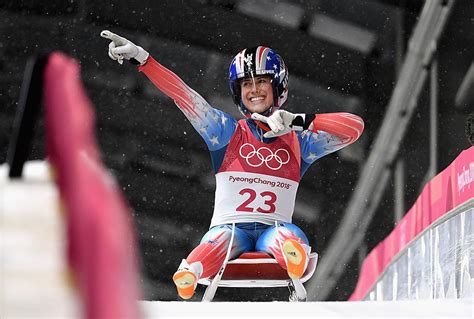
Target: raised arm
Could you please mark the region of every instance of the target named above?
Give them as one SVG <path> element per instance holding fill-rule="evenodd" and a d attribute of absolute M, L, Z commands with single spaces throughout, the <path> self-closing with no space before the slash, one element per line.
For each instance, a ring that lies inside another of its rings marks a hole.
<path fill-rule="evenodd" d="M 109 31 L 102 31 L 101 36 L 112 41 L 109 46 L 109 56 L 120 63 L 124 59 L 128 59 L 133 63 L 139 65 L 138 69 L 145 74 L 158 89 L 171 98 L 188 119 L 196 130 L 203 138 L 211 151 L 217 150 L 228 144 L 236 126 L 236 120 L 228 114 L 210 106 L 206 100 L 182 81 L 176 74 L 159 63 L 142 48 L 136 45 L 130 41 Z"/>
<path fill-rule="evenodd" d="M 143 72 L 156 87 L 165 94 L 172 99 L 179 108 L 191 122 L 198 121 L 208 121 L 208 119 L 216 119 L 221 117 L 218 111 L 210 106 L 204 98 L 191 88 L 180 78 L 174 73 L 159 63 L 152 57 L 150 56 L 144 65 L 138 67 L 139 71 Z"/>

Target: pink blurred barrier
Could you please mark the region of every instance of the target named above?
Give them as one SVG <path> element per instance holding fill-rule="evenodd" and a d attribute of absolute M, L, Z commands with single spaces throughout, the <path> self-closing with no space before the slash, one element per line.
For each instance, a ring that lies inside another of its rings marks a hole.
<path fill-rule="evenodd" d="M 438 219 L 455 208 L 474 197 L 474 147 L 470 147 L 469 149 L 465 150 L 444 170 L 436 176 L 427 184 L 411 209 L 410 209 L 388 237 L 374 248 L 365 259 L 361 270 L 356 288 L 349 300 L 354 301 L 362 300 L 394 258 L 407 247 L 410 242 Z"/>
<path fill-rule="evenodd" d="M 88 318 L 139 318 L 137 301 L 139 297 L 136 241 L 132 229 L 131 216 L 125 201 L 114 179 L 108 173 L 101 161 L 94 135 L 94 111 L 81 83 L 78 63 L 61 53 L 53 53 L 49 57 L 44 73 L 44 97 L 47 129 L 46 133 L 47 153 L 50 162 L 54 168 L 60 193 L 64 206 L 67 223 L 68 249 L 68 256 L 74 279 L 77 284 L 83 304 L 84 316 Z"/>

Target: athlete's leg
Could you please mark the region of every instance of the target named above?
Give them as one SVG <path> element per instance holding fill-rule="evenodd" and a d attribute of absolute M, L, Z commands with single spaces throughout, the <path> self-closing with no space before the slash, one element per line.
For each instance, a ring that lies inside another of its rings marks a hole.
<path fill-rule="evenodd" d="M 179 295 L 185 299 L 191 298 L 194 293 L 199 278 L 204 278 L 213 277 L 218 271 L 224 262 L 227 252 L 228 246 L 230 242 L 232 233 L 232 225 L 216 226 L 209 230 L 203 237 L 200 244 L 196 247 L 180 265 L 177 272 L 173 275 L 173 280 L 177 286 Z M 252 250 L 253 246 L 252 242 L 249 238 L 246 233 L 238 228 L 235 228 L 232 249 L 230 253 L 229 259 L 235 259 L 244 252 Z"/>
<path fill-rule="evenodd" d="M 301 278 L 305 271 L 309 261 L 309 255 L 311 250 L 308 239 L 301 229 L 295 225 L 290 223 L 278 223 L 278 227 L 274 226 L 270 227 L 261 235 L 256 244 L 256 250 L 266 252 L 272 255 L 283 268 L 287 270 L 290 277 L 293 278 Z"/>
<path fill-rule="evenodd" d="M 205 278 L 214 276 L 223 264 L 228 248 L 230 242 L 232 231 L 232 225 L 220 225 L 212 228 L 204 235 L 199 245 L 190 253 L 186 259 L 188 263 L 201 262 L 203 269 L 202 275 L 200 277 Z M 236 227 L 234 233 L 233 245 L 229 259 L 234 259 L 241 255 L 244 252 L 252 250 L 252 244 L 245 232 Z"/>

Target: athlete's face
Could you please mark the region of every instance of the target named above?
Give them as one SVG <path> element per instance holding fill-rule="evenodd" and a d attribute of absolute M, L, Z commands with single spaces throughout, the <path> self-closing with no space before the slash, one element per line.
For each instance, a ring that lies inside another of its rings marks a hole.
<path fill-rule="evenodd" d="M 243 79 L 240 84 L 241 86 L 241 90 L 242 100 L 247 109 L 252 113 L 261 113 L 265 111 L 272 106 L 273 102 L 273 92 L 271 82 L 271 78 L 268 76 L 255 76 L 257 77 Z"/>

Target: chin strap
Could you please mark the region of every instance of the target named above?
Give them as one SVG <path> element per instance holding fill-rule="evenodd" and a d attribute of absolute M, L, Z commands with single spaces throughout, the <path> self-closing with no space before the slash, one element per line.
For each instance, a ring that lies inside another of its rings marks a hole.
<path fill-rule="evenodd" d="M 270 127 L 265 123 L 261 121 L 252 119 L 250 114 L 246 113 L 245 116 L 246 117 L 249 119 L 253 120 L 259 128 L 260 128 L 264 131 L 267 132 L 271 131 Z"/>
<path fill-rule="evenodd" d="M 259 127 L 266 132 L 269 132 L 271 130 L 268 126 L 268 125 L 260 121 L 256 120 L 254 120 L 257 126 Z"/>
<path fill-rule="evenodd" d="M 261 121 L 255 120 L 252 119 L 256 124 L 259 127 L 266 132 L 267 132 L 271 131 L 270 127 L 265 123 Z M 268 108 L 268 109 L 261 113 L 258 114 L 260 114 L 267 117 L 271 115 L 273 112 L 274 107 L 272 104 L 272 106 Z M 250 112 L 247 110 L 246 114 L 245 112 L 245 117 L 251 119 L 251 117 Z"/>

